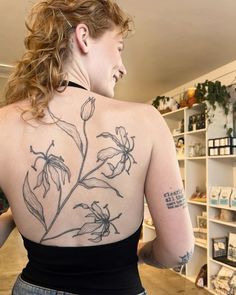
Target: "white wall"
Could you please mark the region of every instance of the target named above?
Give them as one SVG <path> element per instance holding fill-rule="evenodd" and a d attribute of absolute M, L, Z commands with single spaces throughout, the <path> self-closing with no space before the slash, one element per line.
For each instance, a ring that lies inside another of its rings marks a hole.
<path fill-rule="evenodd" d="M 168 97 L 173 97 L 178 101 L 180 100 L 179 99 L 188 88 L 196 86 L 198 82 L 203 82 L 206 80 L 212 80 L 210 81 L 218 80 L 222 82 L 222 84 L 226 85 L 230 85 L 231 84 L 236 83 L 236 60 L 234 60 L 234 61 L 204 75 L 198 78 L 188 82 L 172 90 L 162 94 Z"/>

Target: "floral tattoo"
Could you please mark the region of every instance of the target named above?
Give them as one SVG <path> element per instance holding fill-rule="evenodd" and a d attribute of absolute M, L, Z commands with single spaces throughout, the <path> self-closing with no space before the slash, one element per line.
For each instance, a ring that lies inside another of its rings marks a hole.
<path fill-rule="evenodd" d="M 89 147 L 89 141 L 86 128 L 88 122 L 92 117 L 95 111 L 95 98 L 89 97 L 81 107 L 80 117 L 83 122 L 83 140 L 77 127 L 71 123 L 61 120 L 48 109 L 50 116 L 58 127 L 68 136 L 73 140 L 82 157 L 81 163 L 79 166 L 77 180 L 71 184 L 71 172 L 61 155 L 55 155 L 52 151 L 55 146 L 54 139 L 44 152 L 38 151 L 30 145 L 30 152 L 36 157 L 31 167 L 36 174 L 36 182 L 33 186 L 29 180 L 30 170 L 26 173 L 23 185 L 23 196 L 26 206 L 31 214 L 41 223 L 45 231 L 39 243 L 49 240 L 55 239 L 70 232 L 74 238 L 83 235 L 90 235 L 89 241 L 96 243 L 100 242 L 104 238 L 111 234 L 111 228 L 115 234 L 120 234 L 113 222 L 121 217 L 122 213 L 112 218 L 107 204 L 102 208 L 97 200 L 90 205 L 81 202 L 72 209 L 79 209 L 88 210 L 89 214 L 86 216 L 89 220 L 79 227 L 64 231 L 55 236 L 51 236 L 50 232 L 64 207 L 77 187 L 81 186 L 87 189 L 103 189 L 110 190 L 116 197 L 124 198 L 120 191 L 109 183 L 109 179 L 117 177 L 125 171 L 129 175 L 133 164 L 137 164 L 132 154 L 135 146 L 135 136 L 129 137 L 125 127 L 121 126 L 115 128 L 115 134 L 108 132 L 103 132 L 96 137 L 99 139 L 110 139 L 114 146 L 110 146 L 97 152 L 97 163 L 93 169 L 89 171 L 84 171 Z M 56 188 L 58 192 L 57 208 L 50 222 L 46 222 L 43 205 L 39 198 L 46 199 L 52 187 Z M 104 167 L 110 171 L 106 173 L 101 171 L 102 178 L 93 176 L 93 174 Z M 66 193 L 63 187 L 67 182 L 71 187 Z M 43 166 L 38 166 L 40 161 Z M 30 179 L 35 177 L 33 174 Z"/>

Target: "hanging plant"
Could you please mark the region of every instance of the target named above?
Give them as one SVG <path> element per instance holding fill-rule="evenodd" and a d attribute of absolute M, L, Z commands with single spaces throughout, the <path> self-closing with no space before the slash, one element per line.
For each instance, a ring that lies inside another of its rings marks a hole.
<path fill-rule="evenodd" d="M 232 128 L 228 128 L 228 116 L 230 109 L 230 95 L 225 85 L 222 85 L 220 81 L 216 81 L 214 82 L 206 80 L 204 83 L 198 83 L 196 87 L 195 95 L 196 101 L 197 103 L 208 102 L 207 107 L 206 114 L 208 121 L 209 125 L 211 123 L 214 116 L 214 110 L 215 112 L 217 106 L 223 109 L 224 113 L 226 117 L 226 122 L 224 125 L 224 127 L 228 136 L 231 136 L 231 134 L 233 130 Z"/>
<path fill-rule="evenodd" d="M 175 99 L 169 97 L 163 96 L 158 96 L 153 100 L 152 104 L 155 108 L 159 110 L 161 114 L 166 113 L 175 110 L 178 108 L 178 104 Z"/>
<path fill-rule="evenodd" d="M 157 110 L 160 106 L 161 102 L 164 104 L 166 104 L 169 100 L 171 98 L 164 96 L 158 96 L 153 100 L 152 104 Z"/>

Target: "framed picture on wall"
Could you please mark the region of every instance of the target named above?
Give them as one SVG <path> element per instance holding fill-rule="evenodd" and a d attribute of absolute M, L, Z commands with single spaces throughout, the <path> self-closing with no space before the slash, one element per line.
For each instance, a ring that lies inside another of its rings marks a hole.
<path fill-rule="evenodd" d="M 228 252 L 227 258 L 232 261 L 236 262 L 236 234 L 232 233 L 230 233 L 229 236 Z"/>
<path fill-rule="evenodd" d="M 204 216 L 197 216 L 197 224 L 198 228 L 205 229 L 207 228 L 207 218 Z"/>
<path fill-rule="evenodd" d="M 213 259 L 216 258 L 220 257 L 227 256 L 227 255 L 228 237 L 222 237 L 220 238 L 212 238 L 212 255 Z"/>

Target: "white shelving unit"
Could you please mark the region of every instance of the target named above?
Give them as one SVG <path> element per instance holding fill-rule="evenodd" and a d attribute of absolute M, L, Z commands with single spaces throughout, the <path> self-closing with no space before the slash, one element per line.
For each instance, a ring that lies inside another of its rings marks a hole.
<path fill-rule="evenodd" d="M 208 269 L 208 284 L 207 288 L 212 294 L 216 294 L 211 283 L 211 278 L 218 273 L 219 269 L 223 266 L 236 271 L 236 268 L 212 259 L 212 238 L 217 238 L 227 236 L 231 232 L 236 233 L 236 222 L 225 222 L 216 218 L 221 209 L 227 209 L 223 207 L 211 205 L 208 201 L 206 203 L 194 201 L 190 199 L 197 187 L 209 196 L 211 186 L 225 186 L 236 187 L 236 155 L 224 156 L 208 156 L 208 148 L 207 144 L 209 139 L 220 137 L 226 137 L 225 129 L 222 126 L 222 117 L 220 118 L 220 112 L 216 112 L 214 122 L 208 125 L 206 120 L 206 128 L 193 131 L 188 131 L 188 127 L 189 117 L 195 114 L 203 112 L 206 109 L 204 104 L 195 105 L 191 108 L 183 108 L 163 115 L 172 133 L 177 128 L 180 121 L 184 120 L 184 132 L 179 134 L 173 134 L 174 140 L 180 137 L 184 138 L 185 146 L 185 150 L 184 154 L 181 158 L 177 156 L 181 175 L 184 181 L 186 197 L 193 227 L 197 227 L 197 216 L 202 215 L 202 212 L 206 212 L 207 220 L 207 240 L 206 244 L 197 242 L 195 244 L 195 250 L 192 260 L 186 266 L 186 278 L 194 282 L 202 266 L 207 263 Z M 206 155 L 195 157 L 190 157 L 188 147 L 195 143 L 199 143 L 204 146 Z M 153 239 L 155 236 L 155 229 L 149 226 L 144 223 L 143 230 L 143 240 L 146 241 Z M 146 207 L 144 219 L 149 218 L 147 205 Z"/>

